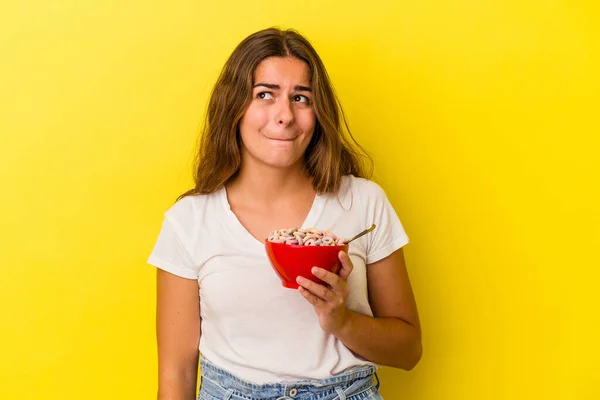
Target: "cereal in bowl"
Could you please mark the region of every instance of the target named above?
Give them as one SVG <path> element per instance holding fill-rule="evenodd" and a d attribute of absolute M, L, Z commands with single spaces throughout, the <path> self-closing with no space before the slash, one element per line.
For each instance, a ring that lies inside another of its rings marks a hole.
<path fill-rule="evenodd" d="M 306 246 L 328 246 L 345 245 L 345 239 L 339 238 L 331 232 L 322 232 L 314 228 L 299 229 L 295 228 L 283 229 L 274 231 L 270 233 L 267 240 L 270 242 Z"/>

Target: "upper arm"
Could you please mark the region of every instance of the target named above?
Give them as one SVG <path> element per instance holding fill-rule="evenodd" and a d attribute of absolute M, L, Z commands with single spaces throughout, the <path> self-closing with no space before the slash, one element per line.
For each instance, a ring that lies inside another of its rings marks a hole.
<path fill-rule="evenodd" d="M 197 280 L 183 278 L 157 268 L 157 294 L 156 327 L 158 349 L 159 379 L 170 380 L 178 376 L 191 374 L 195 379 L 199 353 L 199 342 L 201 334 L 200 306 L 199 297 L 199 288 Z"/>
<path fill-rule="evenodd" d="M 369 300 L 374 317 L 391 317 L 400 319 L 404 321 L 415 328 L 420 332 L 420 323 L 415 299 L 406 266 L 403 250 L 402 247 L 388 256 L 367 266 L 367 276 Z"/>

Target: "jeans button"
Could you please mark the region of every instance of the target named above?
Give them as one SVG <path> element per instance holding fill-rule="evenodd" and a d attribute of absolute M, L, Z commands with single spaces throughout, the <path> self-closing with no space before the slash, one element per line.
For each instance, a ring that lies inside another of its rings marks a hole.
<path fill-rule="evenodd" d="M 292 388 L 289 393 L 290 397 L 292 397 L 292 398 L 296 396 L 298 391 L 297 390 L 296 388 Z"/>

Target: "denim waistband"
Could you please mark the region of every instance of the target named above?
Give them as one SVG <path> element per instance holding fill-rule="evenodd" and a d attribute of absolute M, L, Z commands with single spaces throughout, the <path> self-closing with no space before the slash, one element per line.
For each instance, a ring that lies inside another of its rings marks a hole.
<path fill-rule="evenodd" d="M 220 399 L 225 400 L 254 399 L 258 400 L 271 399 L 303 400 L 307 399 L 332 400 L 337 398 L 344 400 L 352 395 L 357 400 L 362 399 L 361 393 L 365 393 L 365 398 L 370 397 L 366 394 L 370 389 L 377 390 L 379 382 L 374 365 L 359 366 L 341 374 L 320 380 L 299 380 L 260 384 L 253 383 L 242 379 L 221 368 L 217 367 L 205 358 L 201 356 L 200 362 L 201 366 L 201 391 L 200 398 L 207 400 Z M 378 380 L 374 385 L 374 378 Z"/>

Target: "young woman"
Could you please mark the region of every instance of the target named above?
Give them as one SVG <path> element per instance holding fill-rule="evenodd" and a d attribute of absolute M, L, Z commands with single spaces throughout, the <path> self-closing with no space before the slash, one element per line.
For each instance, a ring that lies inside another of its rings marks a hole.
<path fill-rule="evenodd" d="M 421 334 L 418 314 L 402 252 L 408 238 L 384 191 L 368 178 L 364 165 L 365 155 L 350 134 L 323 63 L 309 42 L 296 31 L 273 29 L 258 31 L 241 42 L 227 61 L 211 95 L 195 173 L 195 188 L 185 193 L 166 211 L 163 225 L 148 262 L 157 268 L 157 332 L 160 400 L 192 400 L 195 396 L 199 362 L 202 376 L 199 398 L 210 400 L 225 399 L 380 399 L 374 370 L 382 365 L 411 370 L 421 358 Z M 378 228 L 350 244 L 348 254 L 340 251 L 341 271 L 336 275 L 314 266 L 313 273 L 327 285 L 299 279 L 299 290 L 284 288 L 270 265 L 263 244 L 271 231 L 285 228 L 312 227 L 348 238 L 375 223 Z"/>

